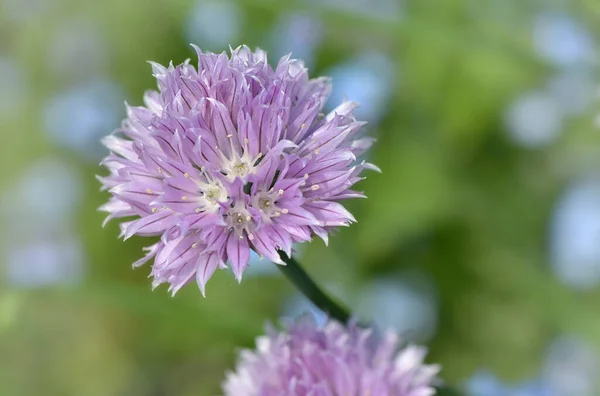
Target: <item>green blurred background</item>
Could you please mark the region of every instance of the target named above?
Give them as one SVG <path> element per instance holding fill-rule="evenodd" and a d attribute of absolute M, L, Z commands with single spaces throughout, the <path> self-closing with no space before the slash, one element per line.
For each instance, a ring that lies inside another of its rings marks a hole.
<path fill-rule="evenodd" d="M 163 287 L 151 292 L 147 266 L 133 271 L 130 265 L 149 241 L 137 238 L 121 243 L 116 222 L 102 229 L 103 215 L 95 209 L 108 199 L 93 176 L 104 171 L 97 165 L 105 152 L 97 141 L 117 127 L 124 114 L 123 100 L 138 105 L 145 89 L 156 87 L 146 60 L 179 63 L 195 55 L 187 43 L 217 52 L 242 43 L 268 50 L 272 61 L 288 52 L 306 60 L 313 76 L 325 74 L 335 78 L 330 109 L 345 96 L 363 103 L 358 116 L 369 121 L 368 131 L 379 139 L 369 158 L 383 169 L 383 174 L 371 173 L 361 186 L 370 199 L 347 203 L 359 222 L 335 235 L 327 248 L 319 241 L 300 247 L 301 262 L 329 291 L 383 327 L 394 327 L 408 339 L 429 345 L 430 360 L 444 364 L 443 377 L 472 396 L 599 396 L 600 343 L 600 133 L 596 126 L 600 5 L 596 0 L 318 0 L 162 1 L 0 0 L 0 367 L 0 396 L 194 396 L 219 394 L 219 386 L 239 347 L 250 347 L 266 321 L 313 310 L 267 261 L 255 262 L 239 286 L 229 271 L 221 271 L 208 283 L 206 300 L 193 285 L 171 298 Z"/>

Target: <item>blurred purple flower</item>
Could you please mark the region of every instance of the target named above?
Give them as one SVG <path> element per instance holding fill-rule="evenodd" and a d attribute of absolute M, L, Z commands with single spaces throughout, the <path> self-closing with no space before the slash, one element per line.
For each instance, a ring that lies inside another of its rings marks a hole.
<path fill-rule="evenodd" d="M 550 231 L 550 264 L 556 276 L 565 284 L 578 290 L 591 290 L 597 287 L 600 282 L 600 247 L 598 240 L 600 233 L 600 181 L 597 176 L 585 176 L 573 181 L 559 199 L 554 210 Z"/>
<path fill-rule="evenodd" d="M 328 320 L 328 315 L 312 303 L 306 296 L 299 292 L 287 299 L 283 305 L 283 312 L 282 317 L 286 320 L 293 320 L 310 315 L 315 322 L 318 327 L 325 326 Z"/>
<path fill-rule="evenodd" d="M 466 383 L 466 394 L 469 396 L 505 396 L 509 391 L 509 387 L 501 381 L 492 373 L 486 370 L 480 370 L 473 374 Z"/>
<path fill-rule="evenodd" d="M 313 64 L 316 49 L 322 39 L 323 33 L 323 27 L 321 21 L 310 14 L 295 12 L 293 13 L 286 13 L 281 15 L 271 33 L 274 48 L 276 53 L 282 55 L 291 52 L 303 60 L 308 66 Z"/>
<path fill-rule="evenodd" d="M 505 117 L 505 124 L 509 135 L 516 144 L 528 148 L 536 148 L 548 145 L 555 141 L 561 134 L 564 120 L 559 106 L 556 102 L 554 97 L 543 91 L 534 91 L 525 93 L 516 98 L 506 110 Z"/>
<path fill-rule="evenodd" d="M 596 52 L 594 40 L 581 22 L 570 15 L 558 13 L 549 13 L 545 12 L 535 16 L 533 27 L 533 44 L 539 55 L 549 62 L 560 67 L 571 67 L 581 63 L 586 64 L 593 60 Z"/>
<path fill-rule="evenodd" d="M 339 64 L 330 69 L 327 73 L 337 82 L 330 99 L 334 102 L 342 101 L 348 95 L 363 105 L 355 112 L 357 116 L 369 122 L 379 123 L 389 109 L 390 99 L 393 94 L 398 83 L 398 74 L 392 61 L 388 55 L 375 51 L 367 51 L 345 62 Z"/>
<path fill-rule="evenodd" d="M 590 70 L 584 68 L 579 69 L 572 69 L 561 73 L 551 78 L 547 85 L 548 92 L 558 107 L 559 112 L 566 116 L 577 116 L 585 113 L 596 100 L 596 92 L 595 79 Z"/>
<path fill-rule="evenodd" d="M 84 201 L 80 175 L 73 164 L 56 158 L 49 157 L 41 159 L 30 165 L 0 197 L 0 224 L 11 230 L 3 235 L 2 242 L 8 242 L 8 246 L 25 242 L 36 236 L 54 235 L 71 226 L 74 216 L 80 208 L 80 204 Z M 42 195 L 44 199 L 39 199 Z"/>
<path fill-rule="evenodd" d="M 436 295 L 434 284 L 425 274 L 409 271 L 404 271 L 401 277 L 397 279 L 390 275 L 374 279 L 363 289 L 358 299 L 357 312 L 366 318 L 370 318 L 381 328 L 392 328 L 401 334 L 403 339 L 412 342 L 424 342 L 430 339 L 435 335 L 438 319 L 438 311 Z"/>
<path fill-rule="evenodd" d="M 52 285 L 70 285 L 79 283 L 83 279 L 85 256 L 81 242 L 77 237 L 67 235 L 60 237 L 50 237 L 37 241 L 29 242 L 20 246 L 10 246 L 4 260 L 6 266 L 5 270 L 8 283 L 13 286 L 18 287 L 28 288 Z"/>
<path fill-rule="evenodd" d="M 485 370 L 479 370 L 466 382 L 466 395 L 469 396 L 558 396 L 551 388 L 547 382 L 537 378 L 530 379 L 524 382 L 513 384 L 509 384 L 502 381 L 489 371 Z"/>
<path fill-rule="evenodd" d="M 118 131 L 103 140 L 112 153 L 102 162 L 112 174 L 99 179 L 114 197 L 100 209 L 110 214 L 107 219 L 136 216 L 140 219 L 121 224 L 122 236 L 161 236 L 160 241 L 148 248 L 148 254 L 133 265 L 138 266 L 155 257 L 152 272 L 154 286 L 167 282 L 173 294 L 195 277 L 203 295 L 205 284 L 217 268 L 225 268 L 227 260 L 239 282 L 248 264 L 251 249 L 277 264 L 282 264 L 278 249 L 291 256 L 293 243 L 310 241 L 315 234 L 327 242 L 329 230 L 348 225 L 356 219 L 337 201 L 365 196 L 350 189 L 358 180 L 363 169 L 377 169 L 373 164 L 355 161 L 372 143 L 373 139 L 355 137 L 364 123 L 356 121 L 352 113 L 358 104 L 346 100 L 328 115 L 320 113 L 331 90 L 330 80 L 326 78 L 309 79 L 302 62 L 285 57 L 280 60 L 275 70 L 268 65 L 266 53 L 260 49 L 254 52 L 243 46 L 231 51 L 231 59 L 225 54 L 202 53 L 197 47 L 199 62 L 198 71 L 186 61 L 183 65 L 166 67 L 151 63 L 160 90 L 146 92 L 145 107 L 127 107 L 128 117 Z"/>
<path fill-rule="evenodd" d="M 436 394 L 432 385 L 439 370 L 438 365 L 425 365 L 423 361 L 426 354 L 425 348 L 410 345 L 400 349 L 397 335 L 390 331 L 381 339 L 377 339 L 371 329 L 362 329 L 353 324 L 346 327 L 332 320 L 320 329 L 308 316 L 297 323 L 288 325 L 282 333 L 271 329 L 266 336 L 258 337 L 256 351 L 242 350 L 236 371 L 228 374 L 223 387 L 226 396 L 302 396 L 306 395 L 415 396 L 426 396 Z"/>
<path fill-rule="evenodd" d="M 213 1 L 197 0 L 188 13 L 184 25 L 184 34 L 188 42 L 192 42 L 199 43 L 202 47 L 217 48 L 229 45 L 229 44 L 238 40 L 244 30 L 245 18 L 244 10 L 235 2 L 224 0 Z"/>
<path fill-rule="evenodd" d="M 119 99 L 122 95 L 121 87 L 109 80 L 95 79 L 77 85 L 55 95 L 46 104 L 43 112 L 44 122 L 49 138 L 58 145 L 65 147 L 78 153 L 87 160 L 97 161 L 105 155 L 106 151 L 99 142 L 100 138 L 105 135 L 107 130 L 113 129 L 118 125 L 123 112 Z"/>
<path fill-rule="evenodd" d="M 547 351 L 543 369 L 543 379 L 553 391 L 552 396 L 591 396 L 600 394 L 600 382 L 597 375 L 600 371 L 600 356 L 596 348 L 588 342 L 573 336 L 567 335 L 562 335 L 553 341 Z"/>

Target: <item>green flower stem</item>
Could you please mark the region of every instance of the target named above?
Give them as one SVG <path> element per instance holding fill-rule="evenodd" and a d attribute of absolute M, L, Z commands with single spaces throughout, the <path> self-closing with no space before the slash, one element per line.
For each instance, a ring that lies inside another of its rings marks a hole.
<path fill-rule="evenodd" d="M 326 294 L 319 287 L 309 276 L 295 259 L 287 256 L 285 253 L 280 251 L 280 255 L 282 259 L 286 264 L 285 266 L 281 265 L 276 265 L 280 270 L 313 304 L 331 317 L 342 323 L 348 323 L 351 316 L 348 310 L 337 303 Z"/>
<path fill-rule="evenodd" d="M 347 324 L 351 316 L 350 312 L 332 299 L 326 294 L 318 286 L 295 259 L 287 256 L 284 252 L 279 251 L 280 256 L 286 265 L 276 265 L 287 278 L 316 306 L 331 317 L 342 323 Z M 458 396 L 461 394 L 449 387 L 443 386 L 438 388 L 438 396 Z"/>

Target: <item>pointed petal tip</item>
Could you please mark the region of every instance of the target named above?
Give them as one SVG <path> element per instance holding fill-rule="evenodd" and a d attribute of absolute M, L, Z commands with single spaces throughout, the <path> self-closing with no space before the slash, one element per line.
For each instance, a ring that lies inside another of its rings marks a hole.
<path fill-rule="evenodd" d="M 231 269 L 233 273 L 234 277 L 234 279 L 239 283 L 237 284 L 241 284 L 243 275 L 243 271 L 240 271 L 239 268 L 237 269 L 236 270 L 234 266 L 231 266 Z M 230 267 L 225 267 L 228 268 Z"/>
<path fill-rule="evenodd" d="M 102 223 L 102 227 L 103 229 L 106 228 L 106 227 L 112 218 L 111 216 L 107 216 L 103 221 Z"/>
<path fill-rule="evenodd" d="M 201 281 L 203 282 L 198 281 L 198 279 L 197 278 L 197 283 L 200 291 L 204 299 L 205 297 L 206 299 L 206 281 Z"/>
<path fill-rule="evenodd" d="M 200 60 L 204 53 L 199 46 L 193 43 L 190 43 L 191 48 L 192 47 L 196 54 L 198 63 L 198 64 L 199 69 L 201 64 Z M 200 74 L 200 71 L 199 72 Z"/>

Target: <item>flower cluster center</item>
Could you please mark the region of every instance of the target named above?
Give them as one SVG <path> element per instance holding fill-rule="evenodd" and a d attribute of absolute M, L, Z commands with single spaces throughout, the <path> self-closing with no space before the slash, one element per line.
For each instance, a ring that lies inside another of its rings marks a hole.
<path fill-rule="evenodd" d="M 235 176 L 244 177 L 250 173 L 250 167 L 247 163 L 241 162 L 236 163 L 232 168 L 232 172 Z"/>
<path fill-rule="evenodd" d="M 242 213 L 236 212 L 231 214 L 232 220 L 236 226 L 240 226 L 250 220 L 250 217 L 246 215 L 245 215 Z"/>
<path fill-rule="evenodd" d="M 226 220 L 231 231 L 233 231 L 235 235 L 242 239 L 245 232 L 250 235 L 253 228 L 253 223 L 252 218 L 250 214 L 243 203 L 238 202 L 237 204 L 232 207 L 229 211 L 226 216 Z"/>
<path fill-rule="evenodd" d="M 288 213 L 287 209 L 283 209 L 278 206 L 277 201 L 281 194 L 278 192 L 260 192 L 253 198 L 252 202 L 252 206 L 260 211 L 263 221 L 267 222 L 267 223 L 271 222 L 273 217 L 279 217 L 283 213 Z"/>
<path fill-rule="evenodd" d="M 221 189 L 217 186 L 215 186 L 208 189 L 205 194 L 206 198 L 210 203 L 214 204 L 221 198 L 222 194 Z"/>
<path fill-rule="evenodd" d="M 259 201 L 259 207 L 263 210 L 269 210 L 272 206 L 273 204 L 270 198 L 260 198 Z"/>

